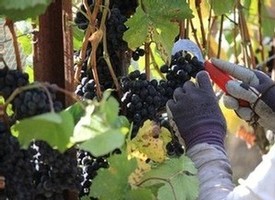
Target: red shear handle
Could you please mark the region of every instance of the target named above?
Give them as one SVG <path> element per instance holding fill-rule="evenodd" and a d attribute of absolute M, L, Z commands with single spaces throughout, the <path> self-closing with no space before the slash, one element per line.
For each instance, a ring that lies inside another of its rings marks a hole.
<path fill-rule="evenodd" d="M 225 86 L 228 81 L 233 79 L 230 76 L 218 68 L 214 66 L 211 62 L 207 61 L 205 61 L 204 66 L 206 71 L 209 73 L 210 77 L 218 86 L 222 90 L 227 94 L 227 91 Z M 245 101 L 241 99 L 238 99 L 239 103 L 240 106 L 244 107 L 248 107 L 250 106 L 249 102 Z"/>

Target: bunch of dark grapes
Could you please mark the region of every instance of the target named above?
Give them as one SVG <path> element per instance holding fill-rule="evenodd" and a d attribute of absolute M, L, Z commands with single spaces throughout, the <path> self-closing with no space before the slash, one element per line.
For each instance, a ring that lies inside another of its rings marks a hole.
<path fill-rule="evenodd" d="M 81 169 L 77 167 L 77 162 L 76 158 L 67 152 L 63 154 L 51 148 L 46 142 L 34 141 L 27 150 L 20 149 L 19 143 L 17 139 L 11 135 L 9 126 L 2 116 L 0 116 L 0 177 L 5 177 L 5 186 L 4 191 L 0 191 L 0 196 L 6 199 L 27 200 L 48 200 L 62 200 L 64 195 L 64 191 L 80 191 L 82 182 Z M 48 112 L 53 108 L 57 112 L 62 110 L 63 106 L 61 102 L 57 100 L 56 91 L 51 87 L 47 87 L 47 93 L 44 88 L 37 88 L 22 91 L 11 101 L 14 121 L 28 117 Z M 28 76 L 17 70 L 11 70 L 5 68 L 0 70 L 1 92 L 1 97 L 2 95 L 6 100 L 17 87 L 28 85 Z M 50 104 L 50 99 L 53 104 Z"/>
<path fill-rule="evenodd" d="M 121 101 L 126 117 L 134 124 L 133 131 L 134 135 L 137 132 L 139 127 L 142 126 L 143 122 L 148 119 L 153 120 L 158 120 L 158 112 L 160 108 L 164 106 L 167 100 L 163 95 L 167 92 L 159 84 L 157 80 L 154 79 L 150 81 L 146 79 L 146 74 L 142 72 L 141 74 L 139 70 L 135 70 L 126 76 L 121 79 L 121 85 L 123 93 L 124 94 Z"/>
<path fill-rule="evenodd" d="M 75 91 L 75 93 L 79 96 L 83 97 L 85 99 L 94 99 L 96 96 L 96 85 L 94 79 L 90 79 L 89 77 L 83 77 L 81 80 L 81 82 L 77 87 Z"/>
<path fill-rule="evenodd" d="M 275 65 L 275 58 L 274 58 L 270 60 L 266 63 L 267 69 L 268 67 L 268 72 L 271 73 Z M 271 58 L 269 57 L 274 56 L 275 50 L 275 46 L 272 45 L 270 50 L 268 52 L 268 58 Z"/>
<path fill-rule="evenodd" d="M 88 45 L 88 47 L 85 60 L 82 66 L 82 70 L 80 79 L 80 83 L 76 88 L 75 92 L 77 95 L 87 99 L 92 99 L 96 97 L 96 84 L 93 75 L 92 71 L 88 66 L 88 58 L 90 55 L 92 47 Z M 103 48 L 102 44 L 100 44 L 97 49 L 97 55 L 96 53 L 97 61 L 97 71 L 101 90 L 103 91 L 109 88 L 114 88 L 114 83 L 108 66 L 104 58 L 103 57 Z M 120 60 L 118 56 L 114 51 L 111 50 L 109 51 L 110 61 L 115 74 L 118 76 L 121 74 L 121 68 Z"/>
<path fill-rule="evenodd" d="M 68 190 L 73 191 L 81 191 L 81 183 L 83 180 L 81 174 L 81 169 L 77 165 L 77 161 L 72 154 L 68 151 L 61 153 L 56 150 L 51 148 L 46 142 L 40 141 L 36 141 L 33 145 L 36 152 L 36 156 L 35 161 L 36 165 L 36 170 L 34 174 L 34 183 L 36 199 L 42 199 L 46 200 L 55 199 L 63 200 L 63 192 Z"/>
<path fill-rule="evenodd" d="M 127 19 L 124 15 L 123 16 L 118 8 L 117 8 L 112 8 L 110 17 L 107 19 L 106 28 L 106 33 L 108 46 L 110 45 L 114 49 L 117 51 L 125 51 L 128 49 L 128 45 L 126 41 L 123 40 L 123 35 L 127 28 L 124 23 L 128 20 Z"/>
<path fill-rule="evenodd" d="M 109 155 L 99 157 L 95 157 L 88 152 L 83 150 L 79 150 L 77 154 L 78 162 L 78 166 L 81 166 L 82 170 L 83 182 L 81 183 L 82 187 L 82 188 L 79 194 L 79 197 L 87 196 L 90 192 L 90 188 L 93 180 L 97 174 L 97 171 L 101 168 L 107 168 L 110 166 L 109 165 L 106 159 L 108 156 Z"/>
<path fill-rule="evenodd" d="M 166 146 L 167 153 L 170 157 L 181 156 L 184 152 L 184 148 L 182 144 L 180 144 L 179 140 L 174 133 L 172 139 Z M 160 124 L 160 126 L 167 128 L 172 134 L 174 131 L 170 124 L 168 119 L 167 116 L 163 117 L 163 115 Z"/>
<path fill-rule="evenodd" d="M 47 92 L 40 88 L 35 88 L 37 89 L 32 89 L 21 92 L 20 94 L 16 96 L 12 102 L 12 108 L 14 112 L 14 116 L 12 116 L 18 120 L 36 115 L 48 112 L 51 110 L 50 98 L 53 103 L 53 105 L 54 111 L 58 112 L 62 110 L 63 106 L 61 102 L 56 99 L 56 93 L 53 89 L 49 88 L 48 87 L 49 95 L 48 97 Z"/>
<path fill-rule="evenodd" d="M 127 17 L 122 14 L 121 15 L 120 9 L 116 6 L 111 7 L 110 5 L 110 14 L 106 21 L 106 32 L 108 47 L 109 52 L 111 48 L 116 51 L 126 51 L 128 48 L 127 42 L 122 39 L 124 33 L 127 29 L 127 28 L 124 23 L 127 21 Z M 86 30 L 88 26 L 89 21 L 83 13 L 86 13 L 86 10 L 83 4 L 79 7 L 81 11 L 77 11 L 74 21 L 80 30 L 81 29 Z M 91 0 L 88 2 L 91 12 L 93 12 L 93 6 L 94 2 Z M 101 19 L 101 13 L 99 13 L 97 17 L 100 22 Z"/>
<path fill-rule="evenodd" d="M 204 68 L 203 63 L 198 60 L 196 56 L 192 56 L 188 53 L 181 51 L 173 55 L 171 60 L 171 64 L 169 65 L 166 64 L 160 67 L 160 71 L 166 75 L 166 80 L 160 81 L 160 85 L 165 88 L 166 92 L 166 97 L 171 100 L 174 90 L 178 87 L 182 87 L 183 84 L 187 81 L 191 79 L 191 77 L 195 77 L 198 72 L 205 69 Z"/>
<path fill-rule="evenodd" d="M 33 197 L 34 191 L 33 182 L 33 176 L 34 168 L 30 161 L 32 157 L 32 152 L 28 150 L 21 150 L 17 139 L 11 135 L 9 128 L 4 123 L 0 121 L 0 176 L 5 178 L 5 187 L 2 195 L 5 196 L 3 199 L 12 199 L 23 200 L 27 199 L 32 200 L 34 196 Z"/>
<path fill-rule="evenodd" d="M 126 16 L 128 18 L 135 13 L 136 9 L 138 5 L 138 0 L 111 0 L 110 3 L 110 7 L 113 8 L 114 8 L 114 7 L 119 9 L 122 15 Z"/>
<path fill-rule="evenodd" d="M 80 6 L 80 10 L 76 12 L 76 17 L 75 15 L 74 21 L 78 28 L 84 30 L 86 30 L 88 26 L 89 22 L 89 21 L 83 13 L 86 13 L 86 10 L 84 5 L 82 3 Z M 87 2 L 91 10 L 93 9 L 94 0 L 88 0 Z"/>
<path fill-rule="evenodd" d="M 144 56 L 145 52 L 145 50 L 139 47 L 134 51 L 132 53 L 132 58 L 134 61 L 138 61 L 140 57 Z"/>
<path fill-rule="evenodd" d="M 0 69 L 0 96 L 3 96 L 6 100 L 16 88 L 29 84 L 29 77 L 27 73 L 23 73 L 18 70 L 9 70 L 9 68 L 7 67 L 2 68 L 4 69 Z"/>

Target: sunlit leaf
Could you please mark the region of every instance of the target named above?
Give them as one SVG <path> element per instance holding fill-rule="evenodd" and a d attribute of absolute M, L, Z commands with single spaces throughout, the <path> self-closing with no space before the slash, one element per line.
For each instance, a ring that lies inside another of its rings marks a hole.
<path fill-rule="evenodd" d="M 70 142 L 70 138 L 73 132 L 74 123 L 73 118 L 69 112 L 64 111 L 59 113 L 47 113 L 28 118 L 22 120 L 17 123 L 13 126 L 13 130 L 15 131 L 18 136 L 18 140 L 23 148 L 27 148 L 30 142 L 34 140 L 43 140 L 52 146 L 63 152 L 70 147 L 71 143 Z"/>
<path fill-rule="evenodd" d="M 159 165 L 148 172 L 144 175 L 142 179 L 140 184 L 145 187 L 154 185 L 159 184 L 165 184 L 159 188 L 158 193 L 158 199 L 163 200 L 171 199 L 194 200 L 198 197 L 198 190 L 199 184 L 198 179 L 196 175 L 197 171 L 192 161 L 186 156 L 182 155 L 179 159 L 175 158 L 170 159 Z"/>
<path fill-rule="evenodd" d="M 125 152 L 122 152 L 124 153 L 118 155 L 114 155 L 108 158 L 109 166 L 109 168 L 105 169 L 101 169 L 98 171 L 98 175 L 93 179 L 93 183 L 91 187 L 91 195 L 98 198 L 102 200 L 110 200 L 110 198 L 113 200 L 118 200 L 125 199 L 126 192 L 130 190 L 130 186 L 128 183 L 128 178 L 129 176 L 134 170 L 137 166 L 136 160 L 132 159 L 128 160 Z"/>
<path fill-rule="evenodd" d="M 4 15 L 13 20 L 21 20 L 25 19 L 40 16 L 38 15 L 43 14 L 48 6 L 52 1 L 53 0 L 17 0 L 16 2 L 8 0 L 0 0 L 0 11 L 1 15 Z"/>

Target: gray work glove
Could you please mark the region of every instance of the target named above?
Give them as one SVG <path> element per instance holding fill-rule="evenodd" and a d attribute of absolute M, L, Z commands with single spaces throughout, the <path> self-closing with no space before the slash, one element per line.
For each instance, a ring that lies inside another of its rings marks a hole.
<path fill-rule="evenodd" d="M 218 68 L 232 76 L 235 80 L 228 81 L 226 87 L 228 94 L 224 96 L 224 105 L 230 109 L 234 109 L 237 114 L 243 119 L 249 123 L 254 124 L 258 122 L 262 127 L 275 131 L 275 90 L 274 83 L 269 76 L 262 72 L 258 70 L 252 70 L 242 66 L 218 59 L 214 58 L 211 58 L 211 62 Z M 249 107 L 244 107 L 239 105 L 238 99 L 242 99 L 249 102 Z"/>
<path fill-rule="evenodd" d="M 202 71 L 197 74 L 197 80 L 196 84 L 190 81 L 185 82 L 182 88 L 177 88 L 174 92 L 174 98 L 168 101 L 166 106 L 168 115 L 170 122 L 180 139 L 183 139 L 187 149 L 190 148 L 196 144 L 203 143 L 213 144 L 224 148 L 224 138 L 226 134 L 226 123 L 223 115 L 217 102 L 217 100 L 210 81 L 208 73 L 206 71 Z"/>

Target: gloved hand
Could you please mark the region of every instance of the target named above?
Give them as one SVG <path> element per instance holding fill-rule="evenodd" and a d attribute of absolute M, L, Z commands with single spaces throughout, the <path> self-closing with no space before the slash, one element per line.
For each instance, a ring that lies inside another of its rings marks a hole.
<path fill-rule="evenodd" d="M 213 144 L 224 148 L 224 138 L 226 134 L 226 123 L 223 115 L 221 111 L 219 106 L 211 84 L 208 73 L 206 71 L 202 71 L 197 74 L 197 80 L 196 84 L 190 81 L 185 82 L 182 88 L 177 88 L 174 92 L 174 98 L 168 101 L 166 106 L 169 119 L 171 124 L 176 132 L 177 135 L 182 137 L 185 143 L 187 149 L 190 148 L 196 144 L 203 143 Z"/>
<path fill-rule="evenodd" d="M 229 74 L 237 80 L 228 81 L 226 87 L 228 94 L 224 96 L 224 105 L 230 109 L 234 109 L 237 114 L 243 119 L 252 124 L 257 122 L 263 127 L 275 131 L 275 87 L 274 83 L 269 76 L 262 72 L 258 70 L 251 70 L 245 67 L 215 58 L 211 58 L 211 62 L 217 67 Z M 248 107 L 244 107 L 240 106 L 237 99 L 242 99 L 249 102 L 250 106 Z"/>

